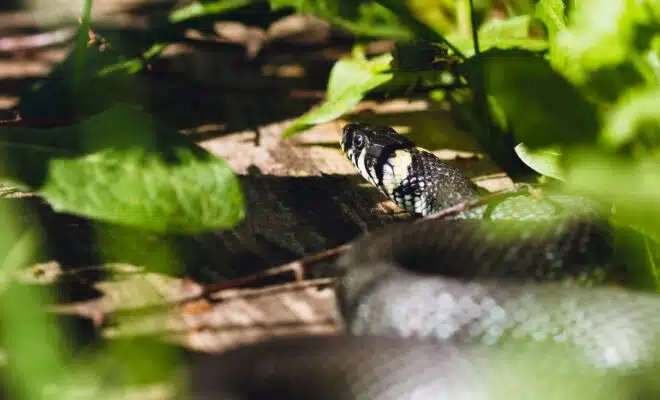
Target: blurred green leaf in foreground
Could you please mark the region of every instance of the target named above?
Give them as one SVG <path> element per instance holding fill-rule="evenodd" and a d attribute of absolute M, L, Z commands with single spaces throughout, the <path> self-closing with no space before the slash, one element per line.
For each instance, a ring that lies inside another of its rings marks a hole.
<path fill-rule="evenodd" d="M 19 127 L 0 127 L 0 150 L 7 163 L 0 173 L 0 178 L 26 190 L 35 191 L 46 199 L 55 210 L 84 216 L 111 223 L 145 229 L 161 233 L 193 233 L 235 226 L 243 217 L 243 198 L 239 183 L 234 173 L 224 161 L 202 149 L 176 130 L 157 121 L 147 114 L 128 106 L 119 105 L 75 125 L 46 129 L 38 129 Z"/>

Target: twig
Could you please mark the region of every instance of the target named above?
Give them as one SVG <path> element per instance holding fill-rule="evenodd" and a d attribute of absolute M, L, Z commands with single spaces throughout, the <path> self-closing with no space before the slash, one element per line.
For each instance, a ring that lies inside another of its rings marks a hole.
<path fill-rule="evenodd" d="M 522 183 L 512 188 L 506 189 L 492 193 L 473 199 L 466 200 L 455 205 L 441 210 L 424 218 L 415 221 L 415 223 L 428 220 L 442 218 L 473 209 L 479 206 L 484 205 L 496 199 L 506 197 L 512 194 L 519 193 L 524 190 L 537 197 L 540 194 L 530 185 Z"/>
<path fill-rule="evenodd" d="M 213 293 L 211 297 L 215 301 L 228 300 L 236 298 L 247 299 L 267 295 L 274 294 L 296 290 L 301 290 L 313 287 L 319 287 L 329 285 L 333 282 L 333 278 L 320 278 L 316 279 L 311 279 L 298 282 L 284 283 L 279 285 L 252 289 L 243 289 L 239 291 L 222 291 Z"/>
<path fill-rule="evenodd" d="M 326 250 L 276 267 L 270 268 L 264 271 L 254 274 L 224 282 L 204 286 L 204 291 L 203 295 L 208 295 L 214 292 L 230 289 L 234 289 L 249 284 L 255 283 L 261 279 L 263 279 L 289 272 L 293 273 L 295 282 L 300 282 L 304 280 L 305 270 L 322 261 L 327 261 L 336 258 L 350 247 L 349 243 L 341 246 Z"/>
<path fill-rule="evenodd" d="M 255 283 L 260 280 L 288 272 L 293 272 L 294 276 L 294 281 L 289 285 L 294 285 L 299 288 L 328 284 L 332 278 L 321 278 L 304 281 L 304 270 L 308 269 L 318 262 L 334 259 L 350 248 L 350 244 L 346 244 L 341 246 L 330 249 L 275 267 L 266 270 L 258 273 L 220 283 L 204 285 L 201 293 L 180 299 L 173 304 L 182 305 L 202 300 L 216 301 L 228 298 L 229 296 L 217 293 L 231 289 L 238 289 L 245 285 Z"/>

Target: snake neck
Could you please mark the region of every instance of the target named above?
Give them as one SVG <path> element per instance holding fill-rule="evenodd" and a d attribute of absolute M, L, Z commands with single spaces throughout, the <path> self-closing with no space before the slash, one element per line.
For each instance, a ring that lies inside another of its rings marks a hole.
<path fill-rule="evenodd" d="M 427 150 L 415 147 L 407 149 L 401 149 L 394 151 L 386 161 L 382 164 L 377 185 L 382 192 L 399 207 L 413 214 L 425 216 L 455 205 L 464 201 L 479 197 L 479 191 L 476 185 L 470 180 L 457 168 L 441 160 Z M 469 212 L 464 212 L 463 216 L 477 216 L 473 209 Z"/>
<path fill-rule="evenodd" d="M 479 196 L 479 191 L 476 185 L 457 168 L 441 160 L 427 150 L 417 146 L 407 137 L 399 134 L 390 127 L 383 126 L 353 123 L 345 126 L 342 130 L 340 145 L 345 154 L 359 172 L 362 177 L 376 187 L 399 207 L 412 214 L 425 216 Z"/>
<path fill-rule="evenodd" d="M 408 138 L 399 134 L 389 127 L 363 124 L 347 124 L 342 131 L 341 146 L 347 157 L 355 166 L 363 178 L 375 186 L 400 208 L 414 215 L 428 216 L 463 202 L 479 198 L 483 193 L 461 170 L 442 160 L 429 151 L 417 146 Z M 451 216 L 452 219 L 472 218 L 533 220 L 555 218 L 558 210 L 562 214 L 565 207 L 572 208 L 579 202 L 548 199 L 539 201 L 523 194 L 519 195 L 514 194 L 512 198 L 504 197 L 486 205 L 471 208 Z M 578 204 L 577 210 L 585 208 Z"/>

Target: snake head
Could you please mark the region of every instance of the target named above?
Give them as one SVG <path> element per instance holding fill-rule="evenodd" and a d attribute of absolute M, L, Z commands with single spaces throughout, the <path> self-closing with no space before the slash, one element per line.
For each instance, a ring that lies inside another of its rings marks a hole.
<path fill-rule="evenodd" d="M 417 146 L 408 137 L 398 134 L 392 127 L 357 123 L 346 124 L 342 130 L 340 142 L 343 151 L 359 172 L 361 176 L 375 186 L 399 207 L 413 214 L 427 215 L 446 207 L 454 205 L 461 201 L 476 196 L 476 187 L 458 169 L 442 161 L 430 152 Z"/>
<path fill-rule="evenodd" d="M 411 140 L 404 136 L 399 134 L 393 129 L 387 126 L 371 125 L 359 123 L 346 124 L 342 130 L 340 142 L 342 150 L 363 177 L 374 185 L 382 189 L 383 178 L 382 174 L 384 165 L 392 158 L 397 150 L 414 148 L 415 144 Z"/>

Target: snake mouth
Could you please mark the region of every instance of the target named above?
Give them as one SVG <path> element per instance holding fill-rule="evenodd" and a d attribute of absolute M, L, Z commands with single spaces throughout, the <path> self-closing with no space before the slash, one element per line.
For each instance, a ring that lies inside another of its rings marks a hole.
<path fill-rule="evenodd" d="M 342 128 L 340 142 L 341 147 L 343 151 L 347 154 L 352 151 L 352 146 L 354 134 L 356 130 L 359 130 L 359 124 L 349 123 Z"/>

